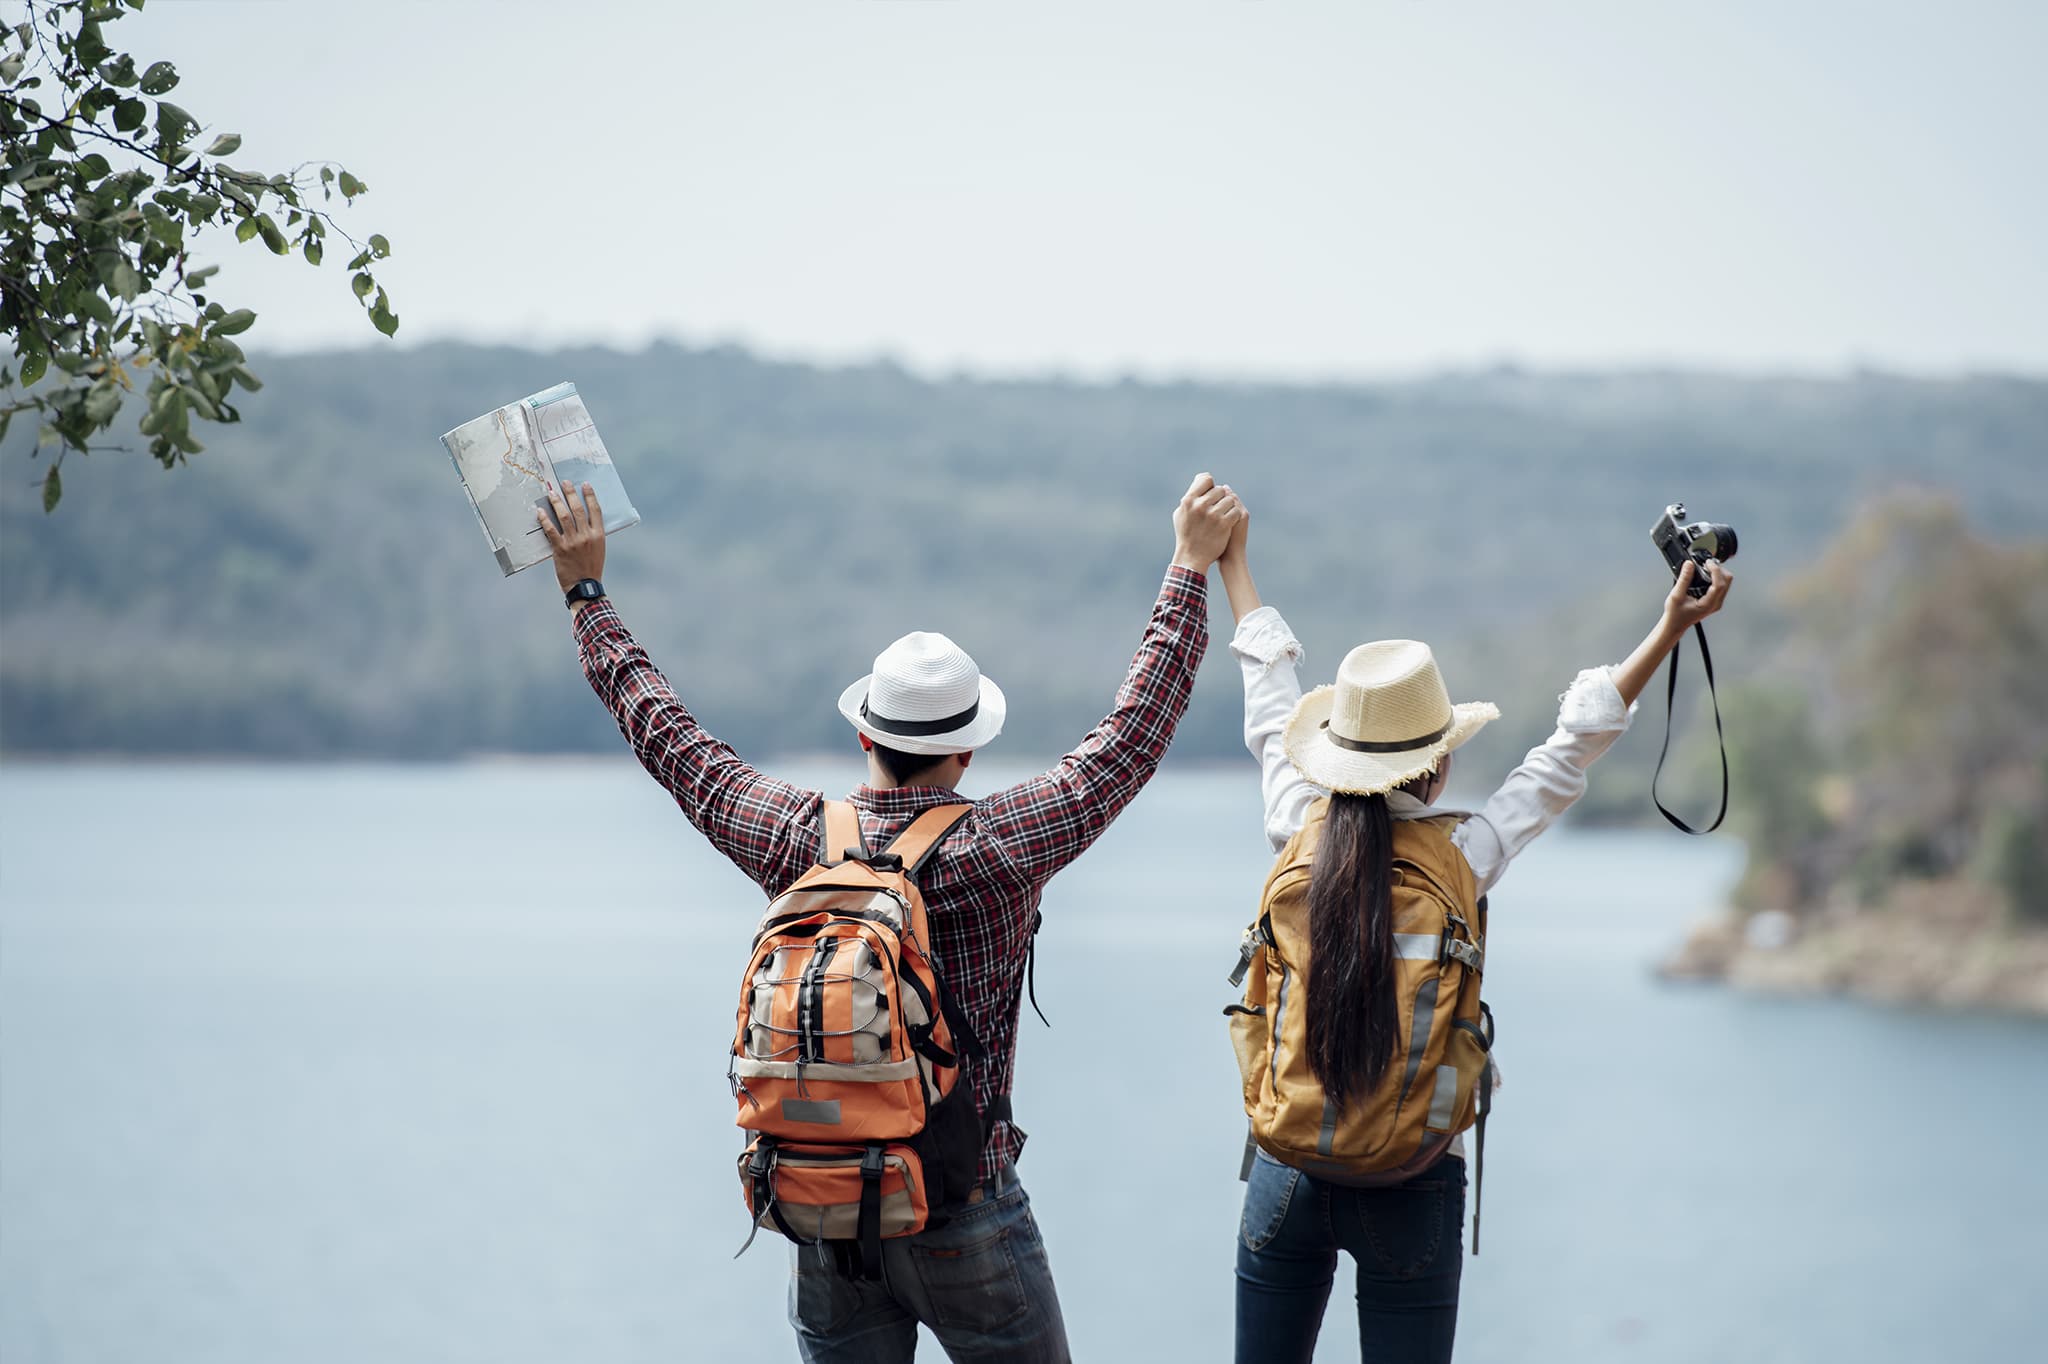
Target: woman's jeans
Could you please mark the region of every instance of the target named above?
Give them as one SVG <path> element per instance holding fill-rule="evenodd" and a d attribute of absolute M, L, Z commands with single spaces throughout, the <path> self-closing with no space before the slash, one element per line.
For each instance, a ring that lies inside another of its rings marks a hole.
<path fill-rule="evenodd" d="M 1260 1151 L 1248 1180 L 1237 1255 L 1236 1364 L 1309 1364 L 1342 1248 L 1356 1260 L 1358 1325 L 1362 1360 L 1431 1364 L 1451 1360 L 1462 1266 L 1465 1168 L 1463 1159 L 1449 1155 L 1403 1185 L 1360 1189 L 1326 1182 L 1281 1164 Z"/>
<path fill-rule="evenodd" d="M 883 1241 L 883 1278 L 878 1282 L 848 1280 L 817 1247 L 794 1246 L 789 1307 L 802 1358 L 810 1364 L 896 1364 L 913 1359 L 920 1321 L 930 1328 L 952 1361 L 992 1364 L 1068 1364 L 1068 1343 L 1044 1245 L 1013 1166 L 1006 1165 L 999 1178 L 983 1185 L 983 1200 L 965 1206 L 941 1229 Z"/>

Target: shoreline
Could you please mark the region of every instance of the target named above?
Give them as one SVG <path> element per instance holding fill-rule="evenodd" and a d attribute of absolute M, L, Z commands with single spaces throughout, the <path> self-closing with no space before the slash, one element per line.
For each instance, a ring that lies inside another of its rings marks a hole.
<path fill-rule="evenodd" d="M 1905 884 L 1883 909 L 1833 908 L 1796 917 L 1778 910 L 1749 914 L 1727 909 L 1695 924 L 1684 943 L 1654 970 L 1665 981 L 1715 983 L 1750 992 L 1791 997 L 1847 997 L 1884 1005 L 2001 1013 L 2048 1020 L 2048 925 L 2015 924 L 1993 892 L 1947 882 Z"/>

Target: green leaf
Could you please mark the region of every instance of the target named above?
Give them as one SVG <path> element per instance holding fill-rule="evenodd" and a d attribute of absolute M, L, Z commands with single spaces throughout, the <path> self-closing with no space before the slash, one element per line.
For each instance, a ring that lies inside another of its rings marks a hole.
<path fill-rule="evenodd" d="M 132 302 L 141 291 L 142 283 L 140 275 L 124 257 L 115 263 L 109 273 L 109 286 L 126 302 Z"/>
<path fill-rule="evenodd" d="M 290 246 L 282 231 L 267 214 L 260 214 L 257 219 L 259 232 L 265 244 L 274 254 L 283 255 L 289 252 Z"/>
<path fill-rule="evenodd" d="M 250 309 L 237 309 L 226 314 L 215 323 L 213 329 L 218 335 L 234 335 L 248 330 L 256 320 L 256 314 Z"/>
<path fill-rule="evenodd" d="M 370 309 L 370 319 L 379 332 L 388 337 L 394 333 L 398 325 L 398 317 L 389 310 L 387 293 L 379 287 L 375 304 Z"/>
<path fill-rule="evenodd" d="M 112 61 L 101 65 L 98 69 L 98 75 L 110 85 L 124 88 L 135 85 L 139 78 L 135 69 L 133 57 L 125 54 Z"/>
<path fill-rule="evenodd" d="M 179 79 L 173 63 L 166 61 L 158 61 L 146 69 L 140 80 L 140 88 L 145 95 L 156 96 L 166 93 L 177 85 Z"/>
<path fill-rule="evenodd" d="M 23 58 L 19 56 L 11 56 L 0 60 L 0 81 L 4 81 L 7 85 L 12 85 L 18 77 L 25 63 Z"/>
<path fill-rule="evenodd" d="M 95 424 L 103 426 L 110 423 L 119 412 L 123 396 L 122 390 L 109 380 L 94 386 L 86 397 L 83 406 L 85 416 Z"/>
<path fill-rule="evenodd" d="M 323 249 L 319 240 L 310 236 L 305 239 L 302 249 L 304 257 L 308 263 L 318 267 L 322 263 Z"/>
<path fill-rule="evenodd" d="M 62 498 L 62 484 L 58 466 L 52 463 L 45 476 L 42 486 L 42 505 L 46 515 L 54 511 Z"/>
<path fill-rule="evenodd" d="M 260 228 L 256 218 L 252 216 L 241 219 L 236 229 L 236 235 L 238 242 L 246 242 L 254 238 L 258 233 Z"/>
<path fill-rule="evenodd" d="M 352 284 L 353 290 L 358 299 L 366 298 L 374 286 L 374 282 L 371 276 L 366 273 L 358 273 L 353 277 Z"/>
<path fill-rule="evenodd" d="M 158 101 L 156 127 L 161 140 L 173 143 L 181 142 L 188 133 L 197 128 L 197 120 L 179 106 L 166 101 Z"/>
<path fill-rule="evenodd" d="M 240 147 L 242 140 L 240 134 L 228 133 L 218 137 L 206 148 L 205 155 L 220 157 L 232 154 Z"/>
<path fill-rule="evenodd" d="M 40 379 L 47 370 L 48 358 L 44 353 L 32 352 L 23 357 L 21 367 L 20 385 L 25 388 L 32 385 Z"/>
<path fill-rule="evenodd" d="M 344 170 L 339 172 L 339 186 L 344 196 L 351 199 L 367 190 L 367 186 L 348 171 Z"/>
<path fill-rule="evenodd" d="M 391 253 L 390 245 L 387 239 L 380 234 L 372 234 L 368 239 L 368 245 L 378 258 L 388 257 Z"/>
<path fill-rule="evenodd" d="M 205 281 L 217 273 L 220 267 L 216 264 L 189 271 L 184 275 L 184 283 L 189 288 L 195 289 L 203 285 Z"/>
<path fill-rule="evenodd" d="M 252 392 L 259 391 L 263 386 L 260 380 L 244 366 L 237 365 L 230 373 L 234 381 L 246 390 Z"/>
<path fill-rule="evenodd" d="M 372 253 L 366 249 L 358 253 L 348 264 L 347 268 L 352 271 L 360 270 L 372 261 Z"/>

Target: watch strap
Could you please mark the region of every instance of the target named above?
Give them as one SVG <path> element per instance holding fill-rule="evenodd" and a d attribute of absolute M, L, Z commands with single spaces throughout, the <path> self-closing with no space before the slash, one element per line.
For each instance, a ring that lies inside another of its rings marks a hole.
<path fill-rule="evenodd" d="M 568 589 L 565 594 L 565 605 L 572 608 L 579 602 L 597 600 L 607 595 L 600 580 L 584 577 Z"/>

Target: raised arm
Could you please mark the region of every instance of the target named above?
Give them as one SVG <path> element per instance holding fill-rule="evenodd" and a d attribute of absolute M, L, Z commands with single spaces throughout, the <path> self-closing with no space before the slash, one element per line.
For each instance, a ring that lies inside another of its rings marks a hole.
<path fill-rule="evenodd" d="M 1300 698 L 1297 670 L 1303 651 L 1279 611 L 1263 605 L 1251 575 L 1248 553 L 1249 512 L 1239 521 L 1217 566 L 1237 624 L 1230 649 L 1241 665 L 1245 698 L 1244 735 L 1247 748 L 1260 764 L 1264 832 L 1276 852 L 1302 827 L 1310 806 L 1325 793 L 1302 777 L 1285 754 L 1281 735 Z"/>
<path fill-rule="evenodd" d="M 1191 694 L 1196 669 L 1207 647 L 1207 569 L 1224 546 L 1240 508 L 1234 495 L 1204 474 L 1196 479 L 1174 512 L 1175 551 L 1140 645 L 1109 713 L 1082 741 L 1047 772 L 987 798 L 980 807 L 983 823 L 1021 874 L 1035 882 L 1049 878 L 1093 843 L 1150 778 L 1170 743 Z"/>
<path fill-rule="evenodd" d="M 573 604 L 574 632 L 584 673 L 645 769 L 669 791 L 689 820 L 717 849 L 771 894 L 814 859 L 806 830 L 820 795 L 765 776 L 702 728 L 630 633 L 606 596 Z M 604 567 L 604 522 L 593 488 L 585 484 L 580 495 L 550 492 L 560 530 L 542 514 L 541 526 L 552 547 L 557 577 L 565 592 L 584 579 L 598 580 Z"/>
<path fill-rule="evenodd" d="M 1660 664 L 1689 629 L 1720 609 L 1732 584 L 1732 574 L 1719 562 L 1709 565 L 1713 584 L 1701 599 L 1688 595 L 1694 569 L 1688 562 L 1665 602 L 1658 622 L 1622 664 L 1582 671 L 1561 697 L 1557 728 L 1546 742 L 1531 750 L 1474 817 L 1460 826 L 1453 840 L 1465 854 L 1483 894 L 1501 878 L 1511 859 L 1585 794 L 1588 768 L 1627 730 L 1634 704 Z"/>

